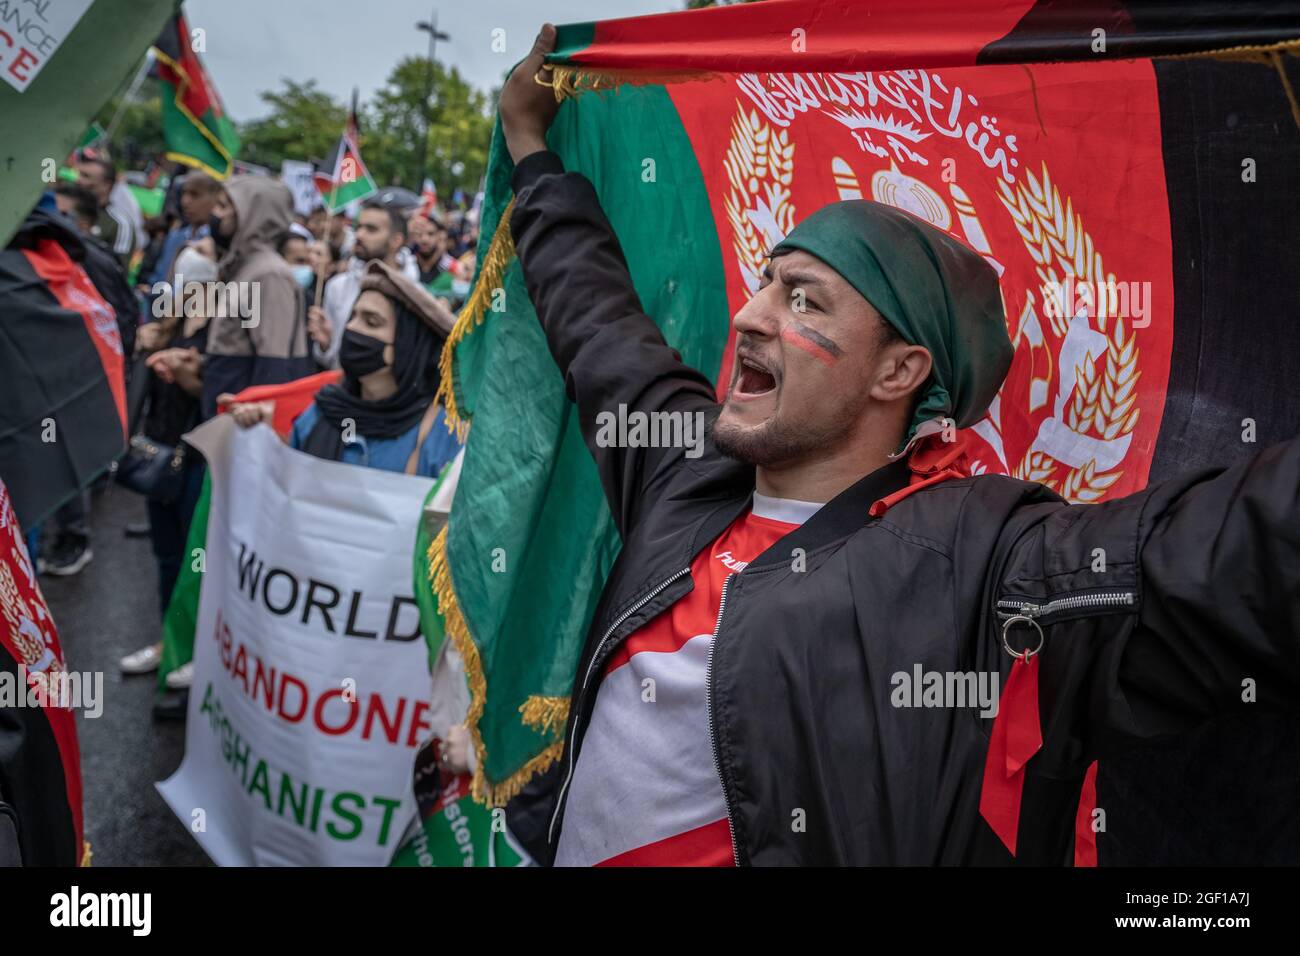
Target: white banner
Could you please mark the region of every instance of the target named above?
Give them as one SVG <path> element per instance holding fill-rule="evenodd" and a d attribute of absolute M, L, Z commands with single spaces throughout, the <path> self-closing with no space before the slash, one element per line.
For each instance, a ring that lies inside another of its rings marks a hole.
<path fill-rule="evenodd" d="M 315 207 L 321 205 L 322 201 L 313 179 L 315 170 L 311 163 L 287 159 L 282 161 L 280 177 L 292 192 L 295 212 L 304 216 L 309 216 Z"/>
<path fill-rule="evenodd" d="M 412 549 L 422 505 L 433 481 L 323 460 L 290 449 L 265 425 L 242 431 L 224 414 L 188 436 L 209 462 L 212 486 L 204 575 L 198 612 L 184 760 L 174 776 L 157 785 L 165 800 L 219 865 L 386 865 L 415 810 L 411 779 L 416 748 L 436 730 L 430 726 L 431 679 L 412 590 Z"/>

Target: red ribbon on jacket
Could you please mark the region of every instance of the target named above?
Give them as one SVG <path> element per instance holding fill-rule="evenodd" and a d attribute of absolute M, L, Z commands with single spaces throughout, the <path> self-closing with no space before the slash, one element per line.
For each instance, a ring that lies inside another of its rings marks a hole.
<path fill-rule="evenodd" d="M 980 805 L 981 814 L 1011 853 L 1015 856 L 1026 765 L 1042 745 L 1038 698 L 1038 660 L 1037 655 L 1027 658 L 1016 658 L 1001 696 L 991 736 L 986 762 Z"/>
<path fill-rule="evenodd" d="M 1014 661 L 1002 693 L 990 740 L 981 795 L 980 812 L 1010 852 L 1015 856 L 1026 763 L 1043 746 L 1038 699 L 1038 666 L 1037 655 Z M 909 466 L 912 473 L 908 486 L 873 503 L 870 510 L 871 517 L 879 517 L 895 504 L 912 494 L 945 481 L 970 476 L 971 471 L 964 431 L 957 431 L 956 440 L 944 441 L 941 433 L 932 434 L 918 441 L 909 456 Z"/>
<path fill-rule="evenodd" d="M 1097 806 L 1096 783 L 1099 762 L 1093 761 L 1086 772 L 1076 815 L 1074 861 L 1075 867 L 1098 867 L 1097 831 L 1093 828 L 1093 815 Z"/>
<path fill-rule="evenodd" d="M 879 517 L 895 504 L 912 494 L 923 489 L 951 479 L 970 477 L 971 471 L 964 431 L 956 431 L 955 440 L 945 441 L 941 433 L 935 433 L 917 441 L 909 456 L 908 464 L 912 473 L 908 486 L 874 502 L 869 509 L 870 516 Z"/>

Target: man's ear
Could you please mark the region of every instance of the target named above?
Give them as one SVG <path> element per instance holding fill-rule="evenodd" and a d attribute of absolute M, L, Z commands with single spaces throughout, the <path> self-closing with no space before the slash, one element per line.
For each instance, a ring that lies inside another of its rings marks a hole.
<path fill-rule="evenodd" d="M 893 402 L 905 398 L 920 388 L 929 377 L 932 367 L 932 356 L 924 347 L 899 342 L 882 349 L 877 361 L 876 374 L 870 392 L 872 398 L 881 402 Z"/>

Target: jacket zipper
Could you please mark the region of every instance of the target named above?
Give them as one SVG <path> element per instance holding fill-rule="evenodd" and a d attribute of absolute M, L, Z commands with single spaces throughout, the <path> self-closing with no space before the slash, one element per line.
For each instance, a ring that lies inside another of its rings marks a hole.
<path fill-rule="evenodd" d="M 554 829 L 576 766 L 576 756 L 573 751 L 580 715 L 582 700 L 596 664 L 599 659 L 606 642 L 618 627 L 676 580 L 689 573 L 689 565 L 668 578 L 641 598 L 625 612 L 609 627 L 600 640 L 591 659 L 581 687 L 574 702 L 579 708 L 575 715 L 566 754 L 567 771 L 557 799 L 548 831 L 548 845 L 554 841 Z"/>
<path fill-rule="evenodd" d="M 708 714 L 708 726 L 711 749 L 717 775 L 722 788 L 734 863 L 738 868 L 741 864 L 736 839 L 732 810 L 722 771 L 719 752 L 716 739 L 714 715 L 712 703 L 713 677 L 713 661 L 725 609 L 729 587 L 735 573 L 730 573 L 724 581 L 724 586 L 721 593 L 720 604 L 706 669 L 706 710 Z"/>
<path fill-rule="evenodd" d="M 1082 609 L 1092 609 L 1121 606 L 1132 606 L 1135 602 L 1135 594 L 1131 591 L 1125 592 L 1111 592 L 1076 595 L 1054 599 L 1045 603 L 1038 603 L 1025 599 L 1003 599 L 998 601 L 999 613 L 1001 617 L 1007 618 L 1020 615 L 1034 619 L 1041 619 L 1056 613 Z"/>

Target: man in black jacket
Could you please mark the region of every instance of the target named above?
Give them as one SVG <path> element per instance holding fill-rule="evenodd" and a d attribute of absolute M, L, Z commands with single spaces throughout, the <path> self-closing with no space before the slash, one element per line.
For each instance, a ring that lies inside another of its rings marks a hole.
<path fill-rule="evenodd" d="M 693 864 L 1068 863 L 1076 847 L 1075 824 L 1090 764 L 1132 742 L 1185 731 L 1240 706 L 1295 707 L 1300 675 L 1300 440 L 1289 441 L 1229 470 L 1195 473 L 1101 505 L 1073 508 L 1043 486 L 996 476 L 969 477 L 958 428 L 979 420 L 1003 379 L 1010 354 L 994 276 L 978 255 L 917 220 L 872 202 L 836 203 L 806 219 L 772 251 L 763 286 L 734 318 L 738 344 L 728 398 L 719 411 L 708 378 L 683 364 L 639 306 L 621 251 L 590 183 L 546 150 L 545 133 L 557 108 L 542 66 L 555 34 L 549 26 L 503 89 L 500 120 L 515 167 L 511 229 L 531 298 L 573 400 L 623 542 L 579 663 L 547 837 L 553 863 Z M 717 417 L 706 448 L 613 447 L 601 426 L 611 413 Z"/>
<path fill-rule="evenodd" d="M 58 210 L 73 220 L 82 239 L 85 254 L 82 266 L 100 294 L 114 310 L 125 357 L 133 354 L 141 310 L 139 301 L 128 284 L 126 273 L 106 244 L 95 236 L 93 230 L 98 209 L 94 194 L 82 186 L 66 182 L 55 185 L 55 199 Z"/>

